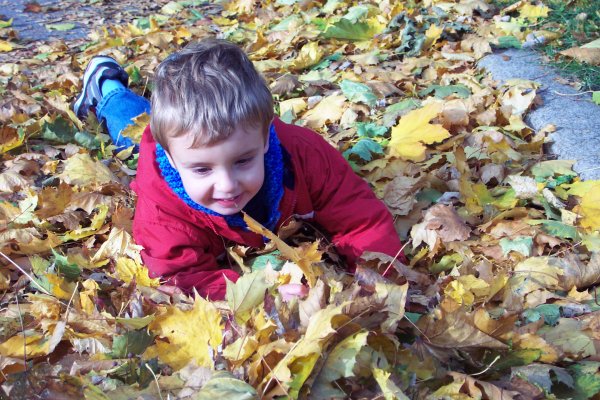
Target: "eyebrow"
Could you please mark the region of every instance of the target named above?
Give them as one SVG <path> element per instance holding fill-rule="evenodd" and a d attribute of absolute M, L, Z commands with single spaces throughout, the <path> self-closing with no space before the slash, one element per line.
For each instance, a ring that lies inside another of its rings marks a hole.
<path fill-rule="evenodd" d="M 191 162 L 189 163 L 184 163 L 183 166 L 187 168 L 202 167 L 210 166 L 211 164 L 212 163 L 202 162 Z M 261 149 L 259 148 L 255 148 L 247 151 L 241 154 L 236 156 L 235 159 L 242 159 L 249 156 L 254 155 Z"/>

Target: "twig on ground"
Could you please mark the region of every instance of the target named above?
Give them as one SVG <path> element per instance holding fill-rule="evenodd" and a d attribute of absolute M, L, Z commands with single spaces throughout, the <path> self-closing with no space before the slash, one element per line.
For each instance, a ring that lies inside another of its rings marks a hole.
<path fill-rule="evenodd" d="M 20 306 L 18 293 L 16 293 L 15 297 L 16 301 L 19 319 L 19 320 L 21 327 L 21 332 L 23 335 L 23 340 L 24 360 L 24 366 L 26 374 L 28 372 L 27 367 L 27 355 L 26 350 L 27 344 L 25 335 L 24 330 L 25 332 Z"/>
<path fill-rule="evenodd" d="M 44 293 L 51 296 L 53 295 L 50 293 L 44 288 L 30 275 L 23 269 L 5 254 L 4 253 L 0 251 L 0 255 L 6 259 L 8 261 L 22 273 L 39 289 Z"/>
<path fill-rule="evenodd" d="M 150 372 L 152 375 L 155 381 L 160 399 L 163 400 L 163 399 L 159 383 L 157 377 L 151 367 L 146 362 L 145 366 Z"/>
<path fill-rule="evenodd" d="M 68 302 L 65 314 L 65 323 L 67 323 L 70 310 L 70 307 L 75 294 L 77 290 L 79 285 L 79 281 L 75 283 L 77 284 L 76 285 Z"/>
<path fill-rule="evenodd" d="M 594 93 L 594 91 L 590 91 L 587 91 L 569 94 L 570 93 L 562 93 L 555 91 L 551 91 L 555 94 L 561 96 L 579 96 L 590 93 Z"/>
<path fill-rule="evenodd" d="M 484 370 L 477 373 L 471 374 L 469 375 L 472 376 L 477 376 L 483 374 L 489 370 L 500 358 L 500 355 L 498 355 Z"/>
<path fill-rule="evenodd" d="M 400 249 L 396 254 L 382 275 L 384 277 L 402 252 L 403 252 L 404 248 L 410 243 L 412 239 L 409 239 Z"/>

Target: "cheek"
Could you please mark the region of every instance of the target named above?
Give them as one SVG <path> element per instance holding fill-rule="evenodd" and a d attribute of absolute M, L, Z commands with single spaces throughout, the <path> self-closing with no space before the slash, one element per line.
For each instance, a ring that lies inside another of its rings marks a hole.
<path fill-rule="evenodd" d="M 194 201 L 199 202 L 207 196 L 210 188 L 204 180 L 196 179 L 195 177 L 186 175 L 181 175 L 182 182 L 185 190 L 189 197 Z"/>

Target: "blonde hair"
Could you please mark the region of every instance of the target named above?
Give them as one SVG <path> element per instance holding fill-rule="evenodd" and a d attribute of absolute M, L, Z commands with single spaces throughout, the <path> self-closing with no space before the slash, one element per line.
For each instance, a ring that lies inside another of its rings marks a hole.
<path fill-rule="evenodd" d="M 166 58 L 156 69 L 152 96 L 151 129 L 155 141 L 168 150 L 168 139 L 186 134 L 194 134 L 192 147 L 203 146 L 221 141 L 229 137 L 238 126 L 251 126 L 263 129 L 266 138 L 269 125 L 274 116 L 272 95 L 265 81 L 244 52 L 234 44 L 227 41 L 210 38 L 187 45 L 184 49 Z"/>

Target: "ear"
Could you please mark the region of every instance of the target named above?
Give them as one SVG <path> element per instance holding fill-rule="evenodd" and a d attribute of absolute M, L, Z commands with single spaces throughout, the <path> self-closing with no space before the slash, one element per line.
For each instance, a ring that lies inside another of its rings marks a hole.
<path fill-rule="evenodd" d="M 266 154 L 268 152 L 270 139 L 270 132 L 268 131 L 266 136 L 265 139 L 264 154 Z"/>
<path fill-rule="evenodd" d="M 268 152 L 270 139 L 270 135 L 271 125 L 273 124 L 273 120 L 272 119 L 267 128 L 267 132 L 265 137 L 265 141 L 264 154 L 265 154 Z"/>

